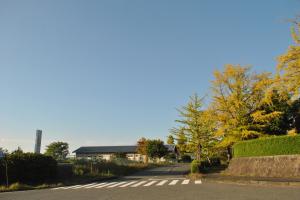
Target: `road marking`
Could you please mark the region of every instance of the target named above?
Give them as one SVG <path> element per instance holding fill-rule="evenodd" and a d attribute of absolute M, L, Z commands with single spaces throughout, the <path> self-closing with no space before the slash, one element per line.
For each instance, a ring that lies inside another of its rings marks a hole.
<path fill-rule="evenodd" d="M 107 188 L 113 188 L 117 186 L 119 186 L 123 184 L 128 183 L 124 181 L 122 182 L 120 182 L 116 184 L 108 186 Z"/>
<path fill-rule="evenodd" d="M 137 187 L 147 182 L 148 181 L 142 181 L 140 182 L 139 182 L 131 186 L 132 187 Z"/>
<path fill-rule="evenodd" d="M 163 180 L 160 182 L 155 186 L 161 186 L 168 182 L 168 180 Z"/>
<path fill-rule="evenodd" d="M 124 185 L 118 186 L 122 188 L 125 187 L 126 187 L 133 184 L 139 182 L 137 181 L 133 181 L 131 182 L 130 182 Z"/>
<path fill-rule="evenodd" d="M 178 179 L 183 180 L 184 180 L 187 178 L 168 178 L 168 180 L 175 180 L 173 179 L 180 180 Z M 159 180 L 166 180 L 166 179 L 152 178 L 154 179 L 147 179 L 152 181 L 153 180 L 161 181 Z"/>
<path fill-rule="evenodd" d="M 101 188 L 112 185 L 117 183 L 119 182 L 113 182 L 109 183 L 106 184 L 102 185 L 101 185 L 95 188 Z"/>
<path fill-rule="evenodd" d="M 184 185 L 189 184 L 190 180 L 188 179 L 185 180 L 181 183 Z"/>
<path fill-rule="evenodd" d="M 60 188 L 65 190 L 68 189 L 73 189 L 73 188 L 81 186 L 82 185 L 75 185 L 71 186 Z"/>
<path fill-rule="evenodd" d="M 176 185 L 179 180 L 174 180 L 170 182 L 169 185 Z"/>
<path fill-rule="evenodd" d="M 107 184 L 107 182 L 103 182 L 105 183 L 102 183 L 90 186 L 84 188 L 95 188 L 102 185 Z"/>
<path fill-rule="evenodd" d="M 90 183 L 92 184 L 80 185 L 76 187 L 70 188 L 73 189 L 77 189 L 86 187 L 97 184 L 98 183 Z"/>
<path fill-rule="evenodd" d="M 144 185 L 146 187 L 150 186 L 157 182 L 158 181 L 152 181 Z"/>
<path fill-rule="evenodd" d="M 196 179 L 195 184 L 202 184 L 202 181 L 201 180 L 197 180 Z"/>

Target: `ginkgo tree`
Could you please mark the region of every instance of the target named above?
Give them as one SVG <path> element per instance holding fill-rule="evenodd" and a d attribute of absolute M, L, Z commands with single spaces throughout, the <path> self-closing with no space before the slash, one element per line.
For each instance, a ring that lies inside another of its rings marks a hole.
<path fill-rule="evenodd" d="M 287 89 L 289 93 L 293 96 L 293 99 L 296 99 L 300 97 L 300 23 L 298 22 L 294 22 L 295 25 L 292 28 L 292 34 L 294 41 L 294 45 L 289 46 L 289 47 L 286 53 L 278 57 L 278 61 L 277 70 L 278 72 L 277 77 L 279 81 L 280 85 Z"/>
<path fill-rule="evenodd" d="M 245 67 L 238 65 L 226 65 L 223 71 L 214 71 L 214 79 L 212 82 L 212 102 L 209 110 L 216 123 L 216 128 L 215 135 L 220 138 L 221 142 L 217 145 L 221 147 L 228 147 L 237 141 L 260 137 L 261 134 L 260 129 L 270 122 L 272 120 L 279 117 L 282 113 L 279 111 L 273 111 L 268 113 L 264 110 L 260 110 L 260 108 L 265 102 L 265 93 L 267 89 L 272 86 L 273 81 L 270 73 L 262 73 L 258 74 L 251 71 L 251 67 Z"/>
<path fill-rule="evenodd" d="M 176 128 L 172 128 L 172 132 L 177 136 L 177 140 L 180 141 L 179 137 L 186 138 L 186 142 L 185 149 L 195 153 L 196 160 L 200 161 L 203 156 L 207 157 L 207 155 L 211 150 L 211 145 L 214 140 L 213 135 L 214 124 L 210 117 L 208 117 L 208 113 L 203 109 L 203 98 L 201 98 L 195 93 L 190 99 L 186 106 L 184 106 L 180 109 L 178 109 L 179 114 L 181 118 L 175 121 L 180 125 Z"/>

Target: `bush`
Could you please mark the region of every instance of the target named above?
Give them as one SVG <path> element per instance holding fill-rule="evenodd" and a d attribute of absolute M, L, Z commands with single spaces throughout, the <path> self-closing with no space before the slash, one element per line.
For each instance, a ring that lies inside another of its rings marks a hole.
<path fill-rule="evenodd" d="M 181 158 L 181 162 L 186 163 L 190 163 L 192 160 L 190 155 L 182 155 Z"/>
<path fill-rule="evenodd" d="M 300 137 L 299 135 L 297 136 L 279 136 L 268 138 L 264 138 L 245 141 L 236 143 L 233 147 L 233 156 L 236 157 L 242 157 L 263 156 L 284 155 L 300 154 Z"/>
<path fill-rule="evenodd" d="M 221 165 L 221 159 L 218 157 L 211 157 L 213 158 L 209 158 L 209 160 L 207 160 L 201 161 L 201 168 L 203 168 L 216 167 Z"/>
<path fill-rule="evenodd" d="M 192 175 L 194 173 L 199 173 L 200 165 L 201 164 L 200 161 L 197 160 L 193 160 L 191 164 L 191 171 Z"/>
<path fill-rule="evenodd" d="M 15 182 L 26 183 L 41 183 L 47 181 L 52 180 L 56 177 L 57 167 L 57 163 L 52 157 L 39 154 L 27 153 L 20 154 L 12 154 L 7 156 L 8 169 L 9 183 Z M 2 159 L 0 162 L 0 182 L 3 183 L 5 182 L 5 163 Z"/>

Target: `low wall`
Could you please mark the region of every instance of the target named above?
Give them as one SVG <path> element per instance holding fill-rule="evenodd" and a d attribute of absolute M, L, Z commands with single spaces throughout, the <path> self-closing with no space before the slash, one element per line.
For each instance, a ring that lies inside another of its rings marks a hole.
<path fill-rule="evenodd" d="M 278 156 L 273 156 L 251 157 L 244 157 L 234 158 L 231 160 L 229 165 L 225 172 L 226 175 L 239 176 L 267 177 L 300 177 L 300 155 L 280 155 Z"/>

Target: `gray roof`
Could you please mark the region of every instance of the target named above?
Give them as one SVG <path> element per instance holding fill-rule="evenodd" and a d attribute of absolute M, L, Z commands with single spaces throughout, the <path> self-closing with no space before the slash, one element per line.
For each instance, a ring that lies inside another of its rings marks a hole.
<path fill-rule="evenodd" d="M 81 147 L 74 151 L 73 153 L 80 154 L 86 154 L 105 153 L 136 153 L 137 147 L 136 145 L 131 145 L 133 146 L 93 146 Z M 167 148 L 169 152 L 174 152 L 176 148 L 175 145 L 165 145 Z"/>

